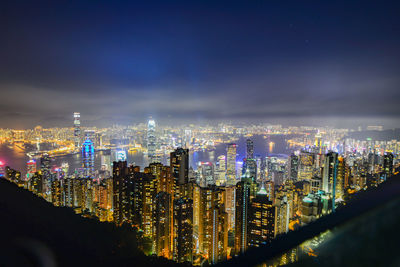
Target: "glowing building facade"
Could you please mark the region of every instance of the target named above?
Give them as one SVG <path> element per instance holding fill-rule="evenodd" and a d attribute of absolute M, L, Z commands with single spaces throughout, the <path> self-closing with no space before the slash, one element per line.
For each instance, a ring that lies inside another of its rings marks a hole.
<path fill-rule="evenodd" d="M 78 112 L 74 112 L 74 140 L 75 148 L 79 148 L 81 144 L 81 137 L 80 120 L 80 113 Z"/>
<path fill-rule="evenodd" d="M 150 118 L 148 122 L 147 135 L 147 142 L 148 156 L 150 163 L 157 161 L 156 152 L 156 136 L 155 132 L 156 124 L 154 120 L 155 119 Z"/>
<path fill-rule="evenodd" d="M 85 177 L 93 177 L 94 173 L 94 146 L 91 140 L 89 139 L 87 139 L 82 145 L 82 166 L 84 170 L 84 173 Z"/>
<path fill-rule="evenodd" d="M 230 185 L 235 185 L 236 183 L 236 161 L 237 145 L 235 144 L 229 144 L 227 148 L 227 172 L 226 170 L 227 184 Z"/>

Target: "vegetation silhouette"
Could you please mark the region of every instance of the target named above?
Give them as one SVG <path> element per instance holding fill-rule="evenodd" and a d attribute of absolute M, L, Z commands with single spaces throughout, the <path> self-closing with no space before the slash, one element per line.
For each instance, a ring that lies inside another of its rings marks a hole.
<path fill-rule="evenodd" d="M 0 179 L 0 235 L 2 240 L 0 250 L 1 266 L 134 266 L 183 266 L 164 258 L 145 255 L 141 249 L 149 250 L 148 243 L 137 230 L 129 225 L 116 226 L 112 223 L 99 222 L 95 219 L 85 218 L 74 213 L 71 208 L 63 207 L 58 207 L 4 179 Z"/>

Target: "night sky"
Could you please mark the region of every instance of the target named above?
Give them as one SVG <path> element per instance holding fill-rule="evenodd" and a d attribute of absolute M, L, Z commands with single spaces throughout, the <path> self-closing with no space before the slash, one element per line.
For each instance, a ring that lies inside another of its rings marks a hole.
<path fill-rule="evenodd" d="M 380 124 L 389 127 L 400 127 L 400 1 L 165 1 L 136 4 L 131 1 L 29 1 L 2 1 L 0 9 L 0 127 L 28 128 L 39 124 L 43 126 L 72 126 L 72 112 L 81 111 L 83 124 L 102 126 L 123 123 L 144 122 L 150 114 L 160 122 L 197 122 L 227 120 L 303 124 L 326 124 L 355 127 L 360 124 Z"/>

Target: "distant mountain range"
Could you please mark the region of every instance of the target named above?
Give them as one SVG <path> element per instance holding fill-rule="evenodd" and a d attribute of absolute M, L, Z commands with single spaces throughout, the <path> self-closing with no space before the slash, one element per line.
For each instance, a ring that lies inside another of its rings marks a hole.
<path fill-rule="evenodd" d="M 397 129 L 392 129 L 380 131 L 367 131 L 353 132 L 349 133 L 348 137 L 360 140 L 365 140 L 368 138 L 372 138 L 373 140 L 388 141 L 395 139 L 399 140 L 400 136 L 400 128 L 395 128 Z"/>

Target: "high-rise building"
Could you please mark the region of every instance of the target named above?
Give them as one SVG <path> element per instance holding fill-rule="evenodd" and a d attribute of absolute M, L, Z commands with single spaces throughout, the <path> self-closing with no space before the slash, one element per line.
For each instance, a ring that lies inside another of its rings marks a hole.
<path fill-rule="evenodd" d="M 148 120 L 147 137 L 147 142 L 148 156 L 150 163 L 153 162 L 157 161 L 156 156 L 156 136 L 155 132 L 156 124 L 154 120 L 150 117 L 149 122 Z"/>
<path fill-rule="evenodd" d="M 194 208 L 198 210 L 199 216 L 198 225 L 194 225 L 198 228 L 198 253 L 208 259 L 211 264 L 226 259 L 227 255 L 228 227 L 228 215 L 225 211 L 224 203 L 225 201 L 225 192 L 223 188 L 214 186 L 209 187 L 199 187 L 199 200 Z"/>
<path fill-rule="evenodd" d="M 74 112 L 74 138 L 75 148 L 79 148 L 81 144 L 81 137 L 80 120 L 80 113 L 78 112 Z"/>
<path fill-rule="evenodd" d="M 57 206 L 61 206 L 63 205 L 62 196 L 62 184 L 60 180 L 56 179 L 53 182 L 52 180 L 51 192 L 51 196 L 53 205 Z"/>
<path fill-rule="evenodd" d="M 175 200 L 174 201 L 174 230 L 173 253 L 173 259 L 178 262 L 187 262 L 191 263 L 193 255 L 193 200 L 185 198 L 180 198 Z"/>
<path fill-rule="evenodd" d="M 111 154 L 110 150 L 104 150 L 101 156 L 101 169 L 105 171 L 111 171 Z"/>
<path fill-rule="evenodd" d="M 393 174 L 393 158 L 394 158 L 392 153 L 387 153 L 384 155 L 383 164 L 383 168 L 384 174 L 385 174 L 387 178 L 392 176 Z"/>
<path fill-rule="evenodd" d="M 300 153 L 299 160 L 298 179 L 301 180 L 309 180 L 312 178 L 313 174 L 314 158 L 314 154 L 304 151 L 303 151 Z"/>
<path fill-rule="evenodd" d="M 171 213 L 172 210 L 171 203 L 172 196 L 164 191 L 160 191 L 154 198 L 153 221 L 153 234 L 152 232 L 153 240 L 153 251 L 157 256 L 161 256 L 170 259 L 172 258 L 173 244 L 173 228 L 172 219 L 173 217 Z"/>
<path fill-rule="evenodd" d="M 235 200 L 236 190 L 235 186 L 231 186 L 226 186 L 224 187 L 225 193 L 225 210 L 228 215 L 228 229 L 229 231 L 234 230 L 235 226 Z"/>
<path fill-rule="evenodd" d="M 252 140 L 251 139 L 247 139 L 246 142 L 246 158 L 249 159 L 254 159 L 254 144 Z"/>
<path fill-rule="evenodd" d="M 247 175 L 251 178 L 253 182 L 256 182 L 257 178 L 257 163 L 255 159 L 251 158 L 247 158 L 243 161 L 244 163 L 242 173 L 242 175 Z"/>
<path fill-rule="evenodd" d="M 4 166 L 5 166 L 4 162 L 0 161 L 0 178 L 5 176 L 5 170 Z"/>
<path fill-rule="evenodd" d="M 84 173 L 85 177 L 93 177 L 94 173 L 94 147 L 92 142 L 90 139 L 86 139 L 86 140 L 82 145 L 82 166 L 84 170 Z"/>
<path fill-rule="evenodd" d="M 334 210 L 335 205 L 334 205 L 336 197 L 336 193 L 337 173 L 339 161 L 338 158 L 338 153 L 334 152 L 330 152 L 326 155 L 325 159 L 323 171 L 322 184 L 322 190 L 326 193 L 330 193 L 332 197 L 333 204 L 332 209 Z"/>
<path fill-rule="evenodd" d="M 43 178 L 42 173 L 40 170 L 33 175 L 29 181 L 29 187 L 31 191 L 35 194 L 42 194 L 43 192 Z"/>
<path fill-rule="evenodd" d="M 335 198 L 335 200 L 342 200 L 344 199 L 346 174 L 346 164 L 344 158 L 340 156 L 338 156 L 338 163 L 336 179 Z"/>
<path fill-rule="evenodd" d="M 235 219 L 235 243 L 234 247 L 235 249 L 235 253 L 238 254 L 242 253 L 247 250 L 248 242 L 247 240 L 248 222 L 249 217 L 248 216 L 250 201 L 250 195 L 251 183 L 246 180 L 242 180 L 236 184 L 236 196 Z"/>
<path fill-rule="evenodd" d="M 199 179 L 198 184 L 202 187 L 206 187 L 208 186 L 215 185 L 214 168 L 214 167 L 213 163 L 209 162 L 199 162 L 198 171 L 199 175 Z"/>
<path fill-rule="evenodd" d="M 176 185 L 180 185 L 185 184 L 189 182 L 188 171 L 189 173 L 189 149 L 177 148 L 175 151 L 171 152 L 170 157 L 170 165 L 173 177 L 174 177 Z"/>
<path fill-rule="evenodd" d="M 237 145 L 235 144 L 229 144 L 227 148 L 227 169 L 226 173 L 227 179 L 227 184 L 230 185 L 235 185 L 236 183 L 236 161 Z"/>
<path fill-rule="evenodd" d="M 217 164 L 215 172 L 216 183 L 218 186 L 225 185 L 226 183 L 226 156 L 224 155 L 220 155 L 218 158 Z"/>
<path fill-rule="evenodd" d="M 152 238 L 153 226 L 153 201 L 157 193 L 157 178 L 150 173 L 133 171 L 135 172 L 132 172 L 133 176 L 134 194 L 133 192 L 134 200 L 133 214 L 134 216 L 134 222 L 139 225 L 139 228 L 143 230 L 143 234 L 147 237 Z"/>
<path fill-rule="evenodd" d="M 255 197 L 251 201 L 249 212 L 249 217 L 247 237 L 248 245 L 250 247 L 257 247 L 269 243 L 274 238 L 275 228 L 275 208 L 272 203 L 268 198 L 266 190 L 262 187 Z"/>
<path fill-rule="evenodd" d="M 114 221 L 118 226 L 125 222 L 132 222 L 133 199 L 132 192 L 133 194 L 131 177 L 129 171 L 126 161 L 113 162 L 113 211 Z"/>
<path fill-rule="evenodd" d="M 51 163 L 52 159 L 50 158 L 48 154 L 44 154 L 40 160 L 40 168 L 42 175 L 42 184 L 43 182 L 42 188 L 43 197 L 49 201 L 51 201 L 50 197 L 51 193 L 51 184 L 52 180 L 51 169 Z"/>
<path fill-rule="evenodd" d="M 65 206 L 69 207 L 73 207 L 74 205 L 74 179 L 67 177 L 63 182 L 63 202 Z"/>
<path fill-rule="evenodd" d="M 298 177 L 299 159 L 299 157 L 293 154 L 292 154 L 289 159 L 289 178 L 294 181 L 296 181 Z"/>
<path fill-rule="evenodd" d="M 275 199 L 275 236 L 287 233 L 289 229 L 290 208 L 289 200 L 288 202 L 287 196 L 280 196 Z"/>
<path fill-rule="evenodd" d="M 30 180 L 36 172 L 37 170 L 37 168 L 36 161 L 32 159 L 27 162 L 27 172 L 26 176 L 27 180 Z"/>

